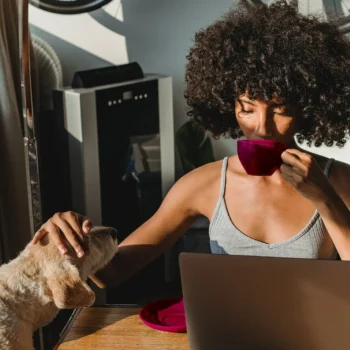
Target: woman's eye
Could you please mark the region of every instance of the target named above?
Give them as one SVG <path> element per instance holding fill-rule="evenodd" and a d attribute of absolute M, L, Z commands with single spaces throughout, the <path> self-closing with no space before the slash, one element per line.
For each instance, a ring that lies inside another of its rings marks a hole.
<path fill-rule="evenodd" d="M 291 117 L 293 116 L 291 112 L 287 111 L 279 112 L 275 111 L 274 113 L 278 115 L 287 117 Z"/>
<path fill-rule="evenodd" d="M 240 113 L 245 114 L 251 114 L 255 111 L 251 111 L 242 109 L 240 112 Z"/>
<path fill-rule="evenodd" d="M 247 110 L 241 109 L 238 114 L 238 116 L 242 118 L 245 117 L 249 118 L 253 116 L 254 115 L 254 111 L 252 110 Z"/>

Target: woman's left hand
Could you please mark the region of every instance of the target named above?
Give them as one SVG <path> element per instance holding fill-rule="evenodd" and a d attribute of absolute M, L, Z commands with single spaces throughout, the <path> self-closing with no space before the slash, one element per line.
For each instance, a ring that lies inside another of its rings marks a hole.
<path fill-rule="evenodd" d="M 283 163 L 280 168 L 281 174 L 284 179 L 296 190 L 303 196 L 316 204 L 317 203 L 325 201 L 332 192 L 333 189 L 326 176 L 314 158 L 310 154 L 294 149 L 288 149 L 283 152 L 281 156 Z"/>

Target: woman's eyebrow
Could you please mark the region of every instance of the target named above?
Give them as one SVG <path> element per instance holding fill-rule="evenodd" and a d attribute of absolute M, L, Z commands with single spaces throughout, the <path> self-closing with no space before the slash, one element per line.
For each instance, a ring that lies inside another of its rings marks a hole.
<path fill-rule="evenodd" d="M 254 103 L 250 101 L 239 98 L 238 101 L 242 103 L 245 103 L 255 106 L 255 103 Z"/>
<path fill-rule="evenodd" d="M 281 102 L 277 103 L 278 102 L 269 104 L 270 107 L 287 107 L 287 104 L 285 102 Z"/>
<path fill-rule="evenodd" d="M 284 102 L 271 102 L 270 104 L 269 102 L 269 107 L 277 108 L 278 107 L 287 107 L 287 104 Z M 238 98 L 238 102 L 241 103 L 245 103 L 250 105 L 255 106 L 255 103 L 251 101 L 240 98 Z"/>

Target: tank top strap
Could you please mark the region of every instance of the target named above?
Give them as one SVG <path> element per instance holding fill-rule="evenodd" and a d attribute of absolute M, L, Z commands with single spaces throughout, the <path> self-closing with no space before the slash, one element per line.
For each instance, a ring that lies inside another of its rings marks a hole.
<path fill-rule="evenodd" d="M 324 169 L 324 173 L 328 178 L 330 168 L 335 159 L 334 158 L 330 158 L 327 162 L 325 167 Z"/>
<path fill-rule="evenodd" d="M 226 174 L 228 163 L 228 157 L 225 157 L 223 160 L 222 166 L 221 177 L 221 184 L 220 195 L 219 199 L 221 199 L 223 198 L 225 194 L 226 182 Z"/>

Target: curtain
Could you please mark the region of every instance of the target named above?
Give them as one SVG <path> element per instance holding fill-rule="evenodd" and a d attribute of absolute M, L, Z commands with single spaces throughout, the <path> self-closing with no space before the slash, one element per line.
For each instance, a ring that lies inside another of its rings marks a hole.
<path fill-rule="evenodd" d="M 1 264 L 13 258 L 21 251 L 31 238 L 29 209 L 23 141 L 21 121 L 22 116 L 21 105 L 20 64 L 19 46 L 18 15 L 17 2 L 13 0 L 0 0 L 0 7 L 0 254 Z"/>

